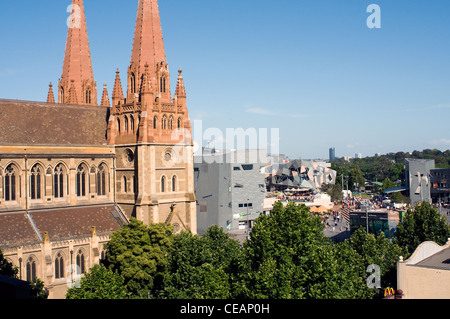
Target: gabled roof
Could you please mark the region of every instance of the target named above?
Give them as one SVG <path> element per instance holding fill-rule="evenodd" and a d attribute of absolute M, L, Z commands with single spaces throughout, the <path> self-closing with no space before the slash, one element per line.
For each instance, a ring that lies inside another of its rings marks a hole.
<path fill-rule="evenodd" d="M 78 145 L 104 145 L 106 141 L 107 122 L 109 114 L 109 108 L 94 106 L 66 105 L 62 104 L 50 104 L 37 102 L 10 100 L 0 100 L 0 145 L 69 145 L 73 146 Z"/>
<path fill-rule="evenodd" d="M 92 227 L 95 226 L 97 235 L 109 235 L 121 228 L 127 220 L 114 204 L 83 207 L 73 207 L 35 211 L 27 213 L 23 212 L 0 214 L 0 248 L 21 246 L 31 244 L 41 244 L 46 231 L 51 241 L 65 240 L 69 239 L 90 237 Z"/>

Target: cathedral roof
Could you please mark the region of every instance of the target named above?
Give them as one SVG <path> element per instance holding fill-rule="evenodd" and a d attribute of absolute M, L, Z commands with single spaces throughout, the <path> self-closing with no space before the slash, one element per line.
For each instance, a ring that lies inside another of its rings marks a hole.
<path fill-rule="evenodd" d="M 80 207 L 74 207 L 33 211 L 30 212 L 0 213 L 0 247 L 5 248 L 25 245 L 42 243 L 44 237 L 44 233 L 47 233 L 51 241 L 57 241 L 78 238 L 84 238 L 92 236 L 91 235 L 93 225 L 98 236 L 109 235 L 121 228 L 126 221 L 114 204 L 107 205 Z"/>
<path fill-rule="evenodd" d="M 51 104 L 36 102 L 9 100 L 0 100 L 0 145 L 68 145 L 72 146 L 81 145 L 104 145 L 106 142 L 107 121 L 109 116 L 109 108 L 94 106 L 66 105 L 62 104 Z"/>

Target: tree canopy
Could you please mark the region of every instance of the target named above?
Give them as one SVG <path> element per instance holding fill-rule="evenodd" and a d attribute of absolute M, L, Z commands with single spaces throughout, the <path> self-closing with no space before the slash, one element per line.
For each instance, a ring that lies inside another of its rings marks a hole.
<path fill-rule="evenodd" d="M 107 251 L 105 264 L 112 270 L 117 271 L 125 280 L 125 284 L 130 294 L 144 297 L 153 296 L 161 290 L 164 276 L 164 272 L 168 264 L 168 256 L 172 250 L 173 240 L 173 227 L 162 224 L 154 224 L 149 227 L 136 219 L 132 218 L 129 223 L 112 235 L 110 242 L 106 245 Z"/>
<path fill-rule="evenodd" d="M 442 216 L 438 210 L 426 202 L 422 202 L 414 207 L 414 209 L 409 208 L 405 215 L 402 222 L 398 225 L 395 238 L 396 242 L 399 245 L 406 248 L 410 254 L 424 241 L 433 241 L 440 245 L 445 244 L 450 236 L 450 229 L 444 216 Z"/>

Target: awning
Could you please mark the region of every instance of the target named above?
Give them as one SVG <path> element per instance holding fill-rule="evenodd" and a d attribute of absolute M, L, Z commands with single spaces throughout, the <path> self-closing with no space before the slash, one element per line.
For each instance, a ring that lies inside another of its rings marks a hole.
<path fill-rule="evenodd" d="M 399 186 L 401 187 L 396 187 L 387 189 L 383 191 L 384 193 L 388 194 L 398 192 L 409 190 L 409 188 L 405 186 Z"/>

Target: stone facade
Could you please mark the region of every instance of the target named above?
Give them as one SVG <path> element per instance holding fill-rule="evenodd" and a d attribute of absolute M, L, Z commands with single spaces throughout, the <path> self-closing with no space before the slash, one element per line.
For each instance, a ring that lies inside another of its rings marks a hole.
<path fill-rule="evenodd" d="M 170 74 L 164 51 L 157 0 L 139 0 L 131 63 L 127 75 L 127 90 L 124 96 L 118 69 L 110 105 L 106 85 L 104 86 L 100 106 L 97 106 L 97 86 L 93 75 L 83 0 L 72 0 L 72 11 L 74 17 L 69 26 L 63 70 L 57 89 L 58 101 L 56 105 L 52 84 L 50 84 L 46 103 L 0 100 L 0 246 L 7 260 L 19 268 L 20 279 L 29 280 L 39 277 L 50 291 L 49 298 L 64 298 L 67 287 L 101 259 L 110 236 L 133 216 L 148 225 L 155 223 L 173 224 L 176 231 L 190 230 L 195 234 L 197 229 L 193 174 L 193 146 L 182 70 L 178 71 L 177 86 L 173 98 L 170 91 Z"/>

